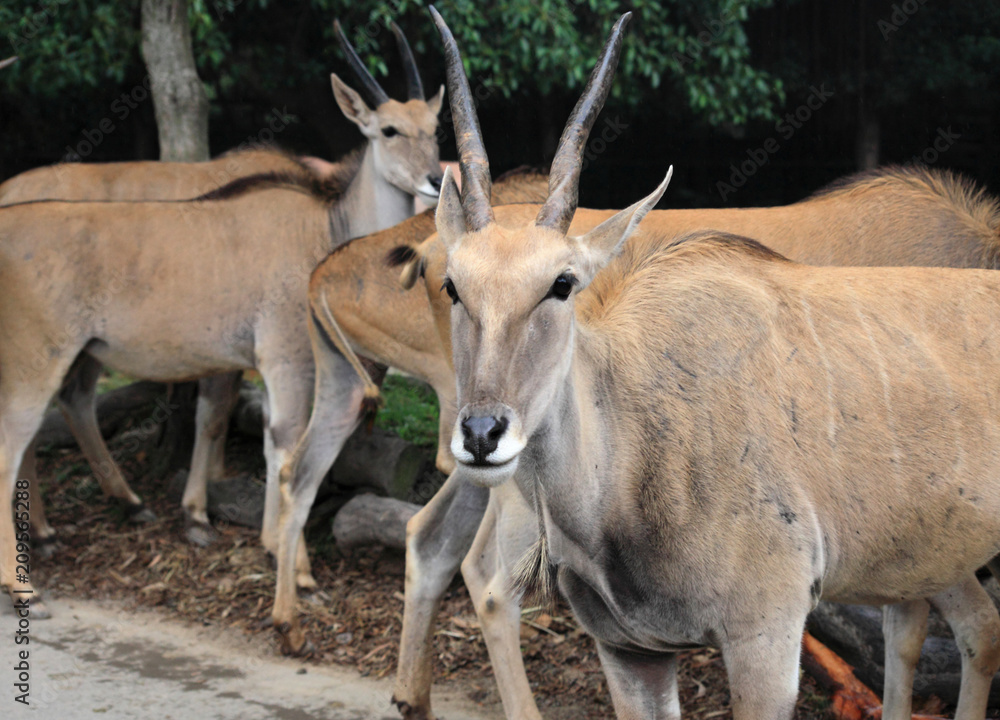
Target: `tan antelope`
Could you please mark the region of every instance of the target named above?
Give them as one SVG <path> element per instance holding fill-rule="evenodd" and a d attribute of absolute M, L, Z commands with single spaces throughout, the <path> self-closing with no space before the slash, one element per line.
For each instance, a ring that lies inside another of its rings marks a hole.
<path fill-rule="evenodd" d="M 194 198 L 237 178 L 262 173 L 308 174 L 307 167 L 291 155 L 272 149 L 232 152 L 209 162 L 197 163 L 142 161 L 111 163 L 66 163 L 29 170 L 0 184 L 0 206 L 39 200 L 178 200 Z M 154 516 L 128 484 L 102 438 L 96 418 L 96 387 L 102 366 L 84 352 L 72 368 L 57 397 L 58 404 L 104 493 L 121 501 L 131 521 L 150 521 Z M 240 373 L 200 379 L 196 438 L 187 492 L 188 538 L 201 545 L 212 539 L 205 505 L 205 482 L 224 476 L 224 449 L 228 410 L 235 404 Z M 28 479 L 32 493 L 32 543 L 36 552 L 55 540 L 56 533 L 46 520 L 38 489 L 34 443 L 26 452 L 18 477 Z"/>
<path fill-rule="evenodd" d="M 351 157 L 355 170 L 339 193 L 325 198 L 300 177 L 272 180 L 267 176 L 243 179 L 191 202 L 84 203 L 51 201 L 20 204 L 0 209 L 0 278 L 5 289 L 0 303 L 0 490 L 12 495 L 15 471 L 49 401 L 82 351 L 108 366 L 137 377 L 169 381 L 255 368 L 262 374 L 269 397 L 264 451 L 268 461 L 268 489 L 262 538 L 265 548 L 277 553 L 277 472 L 306 425 L 313 371 L 307 331 L 306 296 L 309 273 L 324 256 L 345 240 L 396 224 L 412 214 L 414 194 L 431 194 L 440 176 L 435 136 L 443 89 L 429 102 L 413 98 L 404 103 L 386 99 L 373 110 L 335 75 L 331 78 L 339 105 L 369 139 L 365 148 Z M 0 517 L 1 584 L 13 592 L 27 587 L 14 576 L 13 527 Z M 310 584 L 305 547 L 301 546 L 299 582 Z"/>
<path fill-rule="evenodd" d="M 130 162 L 95 164 L 69 163 L 28 171 L 0 185 L 0 204 L 42 199 L 113 200 L 193 198 L 239 177 L 268 172 L 299 174 L 314 171 L 309 158 L 299 159 L 277 151 L 247 151 L 230 153 L 207 163 Z M 224 476 L 224 445 L 229 413 L 236 400 L 239 372 L 200 380 L 195 449 L 182 504 L 186 513 L 188 538 L 199 546 L 209 543 L 213 536 L 207 513 L 207 480 Z M 100 436 L 94 413 L 96 383 L 100 368 L 85 354 L 74 367 L 71 378 L 60 394 L 60 404 L 104 491 L 122 501 L 133 519 L 149 519 L 150 513 L 128 486 Z M 399 187 L 409 190 L 411 209 L 414 194 L 429 203 L 435 202 L 441 171 L 431 170 L 423 182 L 411 183 L 411 178 L 425 170 L 430 156 L 424 153 L 401 152 L 387 138 L 399 132 L 390 115 L 372 148 L 371 192 L 361 194 L 379 202 L 399 203 Z M 346 58 L 375 107 L 381 109 L 389 102 L 386 94 L 363 65 L 336 21 L 334 29 Z M 416 64 L 404 34 L 395 22 L 391 23 L 407 78 L 410 103 L 423 103 L 423 89 Z M 359 165 L 353 162 L 338 165 L 325 163 L 324 181 L 338 186 L 348 181 Z M 54 533 L 42 517 L 42 526 L 35 529 L 37 539 L 54 539 Z M 344 113 L 361 127 L 357 109 Z M 390 207 L 388 218 L 397 217 L 398 207 Z M 432 143 L 431 139 L 422 136 L 417 142 Z M 332 76 L 335 90 L 340 80 Z M 33 464 L 24 469 L 30 476 Z M 440 94 L 433 102 L 440 107 Z"/>
<path fill-rule="evenodd" d="M 993 272 L 949 269 L 814 268 L 794 264 L 750 239 L 708 231 L 673 240 L 647 231 L 624 243 L 667 186 L 580 236 L 570 236 L 584 142 L 607 92 L 620 41 L 621 20 L 565 130 L 553 164 L 549 198 L 533 222 L 500 225 L 489 206 L 489 169 L 456 46 L 437 15 L 446 42 L 450 90 L 462 162 L 462 198 L 447 172 L 436 220 L 447 254 L 447 290 L 453 301 L 452 334 L 460 410 L 452 438 L 457 478 L 490 487 L 515 486 L 538 517 L 539 540 L 520 566 L 519 586 L 557 583 L 598 645 L 619 718 L 676 717 L 676 650 L 706 644 L 721 645 L 730 677 L 735 718 L 790 717 L 796 696 L 800 639 L 807 611 L 820 599 L 893 605 L 888 643 L 899 651 L 887 671 L 911 675 L 929 599 L 951 623 L 963 654 L 964 677 L 957 717 L 983 717 L 990 679 L 1000 663 L 1000 618 L 973 575 L 1000 550 L 1000 490 L 988 478 L 997 468 L 995 363 L 1000 281 Z M 910 701 L 899 681 L 887 703 Z"/>
<path fill-rule="evenodd" d="M 881 169 L 841 180 L 801 202 L 785 207 L 732 209 L 651 211 L 643 221 L 643 230 L 665 238 L 678 238 L 697 230 L 712 228 L 753 237 L 794 260 L 819 265 L 913 265 L 996 268 L 1000 259 L 1000 202 L 953 174 L 914 167 Z M 520 608 L 506 588 L 511 568 L 538 537 L 537 519 L 515 488 L 497 488 L 487 510 L 487 491 L 451 479 L 411 521 L 408 529 L 406 601 L 395 696 L 406 718 L 430 718 L 431 643 L 435 610 L 459 565 L 479 615 L 508 718 L 540 718 L 521 662 L 519 632 Z M 393 257 L 407 261 L 402 275 L 409 286 L 421 275 L 449 356 L 451 302 L 444 290 L 446 251 L 436 234 L 420 245 L 394 251 Z M 539 204 L 494 208 L 498 224 L 518 228 L 538 216 Z M 580 209 L 574 215 L 571 233 L 584 234 L 612 216 L 614 211 Z M 891 633 L 893 615 L 904 608 L 888 606 L 886 623 Z M 909 651 L 919 655 L 920 643 L 910 642 Z"/>
<path fill-rule="evenodd" d="M 446 474 L 454 468 L 448 438 L 455 416 L 455 384 L 449 356 L 445 351 L 426 294 L 405 292 L 385 258 L 393 249 L 421 242 L 434 232 L 434 219 L 428 211 L 386 230 L 342 244 L 314 270 L 309 284 L 310 338 L 317 373 L 311 415 L 307 429 L 281 474 L 283 491 L 276 596 L 272 614 L 284 654 L 307 655 L 312 649 L 301 629 L 295 607 L 295 562 L 298 542 L 318 488 L 345 441 L 358 424 L 362 397 L 376 394 L 366 374 L 358 371 L 353 352 L 405 371 L 429 383 L 437 394 L 441 410 L 439 447 L 435 464 Z M 500 204 L 536 201 L 545 197 L 546 177 L 528 172 L 498 178 L 493 199 Z"/>

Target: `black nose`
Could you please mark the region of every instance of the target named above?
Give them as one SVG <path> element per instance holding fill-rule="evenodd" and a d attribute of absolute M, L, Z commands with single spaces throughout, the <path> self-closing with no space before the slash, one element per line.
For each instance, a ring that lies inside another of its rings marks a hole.
<path fill-rule="evenodd" d="M 443 176 L 429 176 L 428 181 L 434 189 L 440 192 L 442 185 Z"/>
<path fill-rule="evenodd" d="M 497 447 L 498 441 L 508 427 L 508 420 L 504 418 L 498 419 L 492 416 L 485 416 L 481 417 L 471 417 L 462 421 L 461 425 L 464 438 L 463 447 L 473 455 L 475 465 L 485 464 L 485 460 Z"/>

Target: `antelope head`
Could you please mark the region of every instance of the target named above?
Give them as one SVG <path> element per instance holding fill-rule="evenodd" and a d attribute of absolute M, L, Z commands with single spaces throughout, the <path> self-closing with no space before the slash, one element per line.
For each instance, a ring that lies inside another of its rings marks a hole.
<path fill-rule="evenodd" d="M 578 185 L 585 142 L 609 92 L 630 12 L 622 16 L 614 26 L 591 77 L 564 130 L 551 167 L 548 198 L 534 221 L 525 227 L 506 227 L 496 224 L 490 202 L 490 172 L 470 90 L 455 40 L 439 14 L 431 9 L 445 46 L 448 88 L 458 144 L 462 182 L 461 197 L 450 171 L 446 171 L 436 215 L 437 229 L 447 253 L 445 289 L 453 302 L 451 317 L 454 367 L 457 375 L 459 412 L 450 445 L 462 476 L 478 484 L 494 487 L 511 478 L 530 437 L 544 429 L 551 407 L 570 372 L 573 361 L 575 323 L 574 298 L 618 252 L 632 231 L 663 194 L 670 176 L 648 197 L 618 213 L 583 236 L 567 235 L 578 203 Z"/>
<path fill-rule="evenodd" d="M 372 146 L 376 171 L 392 185 L 433 207 L 438 199 L 442 180 L 437 139 L 438 114 L 442 106 L 444 86 L 429 100 L 425 100 L 421 79 L 407 40 L 395 21 L 391 24 L 400 52 L 407 79 L 408 98 L 404 103 L 391 99 L 367 69 L 342 31 L 339 21 L 334 21 L 334 29 L 347 60 L 361 84 L 365 97 L 348 86 L 335 74 L 330 75 L 336 101 L 346 117 L 358 126 Z"/>

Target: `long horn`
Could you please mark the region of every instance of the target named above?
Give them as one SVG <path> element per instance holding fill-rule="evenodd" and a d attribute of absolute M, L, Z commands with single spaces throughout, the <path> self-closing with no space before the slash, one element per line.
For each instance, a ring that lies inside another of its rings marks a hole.
<path fill-rule="evenodd" d="M 0 61 L 0 69 L 6 68 L 14 63 L 18 60 L 18 56 L 13 56 L 6 59 Z"/>
<path fill-rule="evenodd" d="M 425 96 L 418 68 L 414 59 L 411 49 L 405 36 L 395 21 L 391 21 L 391 28 L 396 38 L 407 82 L 408 99 L 424 100 Z"/>
<path fill-rule="evenodd" d="M 567 232 L 577 208 L 579 199 L 579 182 L 583 154 L 588 137 L 610 91 L 622 44 L 624 29 L 631 17 L 631 12 L 626 12 L 615 24 L 584 90 L 564 129 L 551 166 L 549 181 L 549 195 L 536 218 L 536 225 L 552 227 L 563 233 Z"/>
<path fill-rule="evenodd" d="M 462 62 L 462 58 L 452 33 L 437 10 L 431 5 L 429 9 L 443 41 L 445 52 L 448 94 L 452 111 L 453 122 L 459 155 L 462 182 L 461 187 L 462 204 L 466 219 L 467 229 L 471 231 L 479 230 L 493 222 L 494 218 L 491 202 L 491 182 L 488 158 L 485 149 L 472 95 Z"/>
<path fill-rule="evenodd" d="M 366 93 L 373 108 L 378 107 L 389 100 L 388 96 L 376 80 L 369 72 L 342 30 L 339 20 L 335 20 L 333 25 L 335 33 L 347 60 Z"/>

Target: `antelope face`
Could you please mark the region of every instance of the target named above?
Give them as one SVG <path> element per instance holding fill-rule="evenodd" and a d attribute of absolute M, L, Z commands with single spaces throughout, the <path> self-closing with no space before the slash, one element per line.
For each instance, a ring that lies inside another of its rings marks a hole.
<path fill-rule="evenodd" d="M 466 477 L 480 485 L 495 486 L 511 478 L 517 466 L 519 455 L 530 437 L 543 422 L 551 402 L 571 366 L 573 329 L 573 296 L 581 284 L 571 244 L 564 237 L 550 229 L 531 227 L 513 232 L 495 225 L 477 233 L 467 234 L 449 257 L 445 289 L 453 303 L 451 312 L 453 357 L 458 384 L 459 415 L 453 430 L 451 449 Z M 546 242 L 537 243 L 541 234 Z"/>
<path fill-rule="evenodd" d="M 443 97 L 443 87 L 430 101 L 412 100 L 402 103 L 392 100 L 380 106 L 376 111 L 371 133 L 366 132 L 373 147 L 376 167 L 380 175 L 396 187 L 418 198 L 431 208 L 436 205 L 440 191 L 443 173 L 439 161 L 439 149 L 436 137 L 438 126 L 438 115 Z"/>
<path fill-rule="evenodd" d="M 339 22 L 334 22 L 334 30 L 346 59 L 360 82 L 367 101 L 333 73 L 331 80 L 336 101 L 347 118 L 356 124 L 371 143 L 377 175 L 395 187 L 417 198 L 430 207 L 436 205 L 440 190 L 442 174 L 437 141 L 438 116 L 443 100 L 444 86 L 429 100 L 425 100 L 420 76 L 407 41 L 400 28 L 393 22 L 391 26 L 399 47 L 407 80 L 408 99 L 404 103 L 391 99 L 367 69 L 341 29 Z"/>
<path fill-rule="evenodd" d="M 608 94 L 621 48 L 623 30 L 631 15 L 627 12 L 614 25 L 597 64 L 559 142 L 549 179 L 549 196 L 533 223 L 516 229 L 497 224 L 490 204 L 491 188 L 489 164 L 475 115 L 475 106 L 454 36 L 432 5 L 431 12 L 444 42 L 451 105 L 463 182 L 461 198 L 450 170 L 445 172 L 435 222 L 447 254 L 445 288 L 453 303 L 451 313 L 452 347 L 460 410 L 452 435 L 451 449 L 457 461 L 456 473 L 478 484 L 494 487 L 513 477 L 530 437 L 560 423 L 560 396 L 573 387 L 567 381 L 572 369 L 574 341 L 574 297 L 618 251 L 630 233 L 665 190 L 666 181 L 652 195 L 621 212 L 580 238 L 566 236 L 578 201 L 577 191 L 585 141 Z"/>

